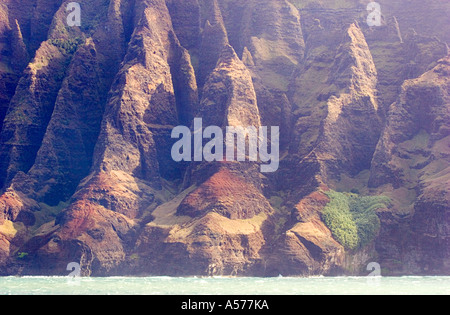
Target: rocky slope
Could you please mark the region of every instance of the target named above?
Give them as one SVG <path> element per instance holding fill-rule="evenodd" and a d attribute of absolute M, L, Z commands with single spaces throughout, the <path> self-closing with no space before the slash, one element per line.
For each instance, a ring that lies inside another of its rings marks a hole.
<path fill-rule="evenodd" d="M 246 275 L 250 276 L 366 274 L 367 263 L 377 260 L 384 274 L 449 274 L 449 187 L 450 140 L 449 112 L 450 74 L 448 4 L 441 1 L 379 1 L 382 9 L 382 26 L 367 26 L 367 1 L 271 0 L 91 0 L 82 2 L 82 26 L 67 26 L 67 1 L 57 0 L 34 1 L 4 0 L 0 7 L 0 275 L 23 274 L 67 275 L 66 266 L 72 262 L 80 263 L 83 275 Z M 280 164 L 276 173 L 261 173 L 261 161 L 175 162 L 171 156 L 173 128 L 180 125 L 194 129 L 194 118 L 202 118 L 203 127 L 214 125 L 225 131 L 227 126 L 260 127 L 280 127 Z"/>

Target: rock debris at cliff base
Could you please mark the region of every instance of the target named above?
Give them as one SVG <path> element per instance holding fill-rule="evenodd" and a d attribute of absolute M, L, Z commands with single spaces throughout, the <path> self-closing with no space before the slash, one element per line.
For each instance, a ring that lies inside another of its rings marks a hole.
<path fill-rule="evenodd" d="M 356 275 L 367 274 L 367 264 L 376 261 L 381 266 L 383 275 L 449 275 L 450 106 L 449 3 L 441 1 L 378 1 L 382 12 L 381 26 L 367 26 L 367 1 L 269 0 L 91 0 L 81 2 L 81 26 L 67 25 L 67 1 L 51 0 L 40 1 L 4 0 L 0 3 L 0 275 L 67 275 L 67 265 L 72 262 L 80 264 L 82 275 L 261 276 Z M 171 130 L 178 125 L 192 127 L 194 117 L 202 117 L 205 126 L 276 126 L 280 128 L 280 166 L 275 173 L 261 173 L 259 162 L 204 162 L 176 163 L 171 157 Z"/>

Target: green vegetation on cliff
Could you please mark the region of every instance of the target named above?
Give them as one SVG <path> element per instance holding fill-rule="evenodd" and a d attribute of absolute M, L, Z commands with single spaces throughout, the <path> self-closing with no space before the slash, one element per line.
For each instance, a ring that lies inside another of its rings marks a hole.
<path fill-rule="evenodd" d="M 351 193 L 342 193 L 333 191 L 325 192 L 330 199 L 330 201 L 324 209 L 322 213 L 322 219 L 332 233 L 334 238 L 347 249 L 352 250 L 363 247 L 368 244 L 374 239 L 380 228 L 380 221 L 376 213 L 377 209 L 383 208 L 388 206 L 390 202 L 389 198 L 382 196 L 362 196 Z"/>
<path fill-rule="evenodd" d="M 73 39 L 66 39 L 68 40 L 62 39 L 51 39 L 50 42 L 53 45 L 61 49 L 62 52 L 68 55 L 74 54 L 77 50 L 78 46 L 84 43 L 83 39 L 79 37 L 77 37 Z"/>

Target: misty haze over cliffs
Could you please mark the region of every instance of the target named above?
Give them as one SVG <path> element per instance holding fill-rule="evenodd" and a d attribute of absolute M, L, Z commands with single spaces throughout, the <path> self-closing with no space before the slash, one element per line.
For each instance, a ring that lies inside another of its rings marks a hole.
<path fill-rule="evenodd" d="M 450 2 L 435 0 L 418 1 L 378 0 L 381 25 L 368 24 L 368 1 L 272 0 L 80 0 L 80 26 L 68 24 L 68 0 L 2 0 L 0 7 L 0 275 L 67 275 L 66 266 L 73 261 L 80 264 L 83 275 L 100 276 L 125 275 L 226 275 L 249 276 L 366 274 L 367 263 L 378 262 L 385 275 L 449 275 L 450 93 Z M 194 118 L 202 118 L 204 126 L 280 127 L 279 166 L 275 173 L 261 172 L 261 161 L 176 162 L 171 155 L 173 129 L 177 126 L 193 127 Z"/>

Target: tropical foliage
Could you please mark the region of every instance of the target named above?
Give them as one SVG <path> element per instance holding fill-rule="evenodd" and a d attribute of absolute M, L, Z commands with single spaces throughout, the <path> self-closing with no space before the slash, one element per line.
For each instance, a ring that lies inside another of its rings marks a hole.
<path fill-rule="evenodd" d="M 380 228 L 380 221 L 377 215 L 376 210 L 389 206 L 390 202 L 389 198 L 382 196 L 362 196 L 352 193 L 344 193 L 333 191 L 325 192 L 331 200 L 323 210 L 322 215 L 322 219 L 332 233 L 334 238 L 347 249 L 352 250 L 365 246 L 371 242 L 377 234 Z"/>

